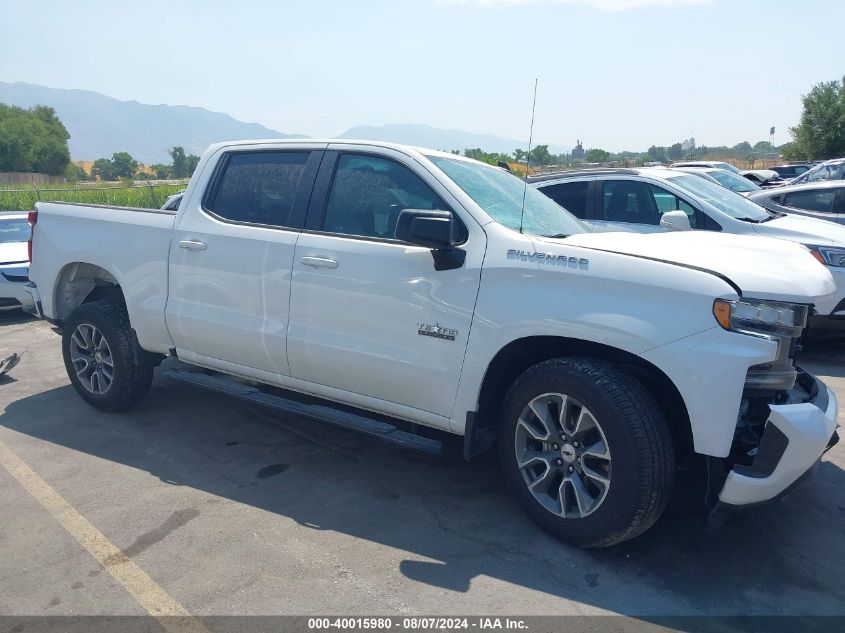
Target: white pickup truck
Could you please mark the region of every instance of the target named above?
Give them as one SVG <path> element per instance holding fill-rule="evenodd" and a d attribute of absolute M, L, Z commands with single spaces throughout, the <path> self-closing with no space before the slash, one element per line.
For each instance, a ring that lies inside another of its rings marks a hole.
<path fill-rule="evenodd" d="M 437 451 L 440 434 L 412 432 L 424 426 L 462 436 L 467 459 L 497 443 L 506 481 L 527 512 L 544 528 L 568 542 L 589 547 L 608 546 L 640 534 L 656 521 L 668 500 L 678 460 L 691 458 L 707 470 L 711 511 L 775 499 L 801 477 L 836 440 L 836 397 L 824 384 L 795 366 L 798 342 L 813 304 L 835 292 L 831 275 L 803 246 L 767 238 L 690 232 L 658 235 L 594 234 L 554 202 L 504 170 L 450 154 L 376 142 L 309 141 L 224 142 L 204 154 L 176 212 L 41 202 L 31 216 L 33 235 L 30 291 L 38 314 L 63 327 L 62 351 L 70 380 L 84 401 L 105 411 L 135 406 L 149 389 L 154 366 L 168 355 L 214 372 L 174 370 L 171 377 L 293 413 L 361 430 L 402 445 Z"/>

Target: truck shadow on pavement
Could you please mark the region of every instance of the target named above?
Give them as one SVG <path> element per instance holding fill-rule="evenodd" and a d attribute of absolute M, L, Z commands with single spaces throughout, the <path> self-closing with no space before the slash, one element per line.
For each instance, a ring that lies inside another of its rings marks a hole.
<path fill-rule="evenodd" d="M 608 550 L 582 551 L 559 543 L 537 528 L 506 493 L 492 453 L 469 464 L 406 452 L 353 433 L 245 406 L 225 397 L 178 385 L 158 376 L 152 393 L 135 411 L 119 414 L 98 413 L 82 402 L 68 385 L 11 402 L 0 419 L 2 426 L 56 445 L 56 459 L 62 459 L 60 446 L 146 471 L 174 486 L 186 486 L 289 518 L 312 530 L 330 530 L 394 548 L 405 558 L 396 567 L 408 579 L 453 592 L 467 592 L 475 579 L 485 576 L 610 611 L 641 616 L 703 614 L 843 614 L 845 603 L 845 472 L 827 457 L 816 474 L 783 503 L 761 507 L 734 516 L 717 532 L 707 530 L 702 507 L 703 488 L 680 485 L 661 521 L 642 537 Z M 502 604 L 509 612 L 555 612 L 556 603 L 540 598 L 533 605 Z"/>

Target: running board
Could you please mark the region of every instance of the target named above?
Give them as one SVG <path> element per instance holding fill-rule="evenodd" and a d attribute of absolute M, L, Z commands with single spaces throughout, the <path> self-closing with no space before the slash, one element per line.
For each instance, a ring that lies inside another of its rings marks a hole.
<path fill-rule="evenodd" d="M 167 377 L 176 381 L 224 394 L 279 411 L 328 423 L 339 427 L 356 431 L 402 447 L 435 455 L 442 454 L 442 441 L 427 438 L 404 431 L 388 423 L 319 404 L 309 404 L 263 392 L 257 388 L 222 376 L 176 370 L 166 372 Z"/>

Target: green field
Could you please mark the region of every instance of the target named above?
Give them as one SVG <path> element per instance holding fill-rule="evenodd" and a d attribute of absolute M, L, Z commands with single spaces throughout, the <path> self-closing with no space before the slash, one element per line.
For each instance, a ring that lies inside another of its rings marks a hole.
<path fill-rule="evenodd" d="M 187 181 L 179 184 L 153 185 L 136 184 L 131 186 L 121 185 L 110 186 L 101 184 L 97 186 L 83 185 L 41 186 L 37 188 L 31 185 L 0 185 L 0 211 L 27 211 L 33 209 L 36 201 L 55 201 L 146 208 L 159 208 L 169 196 L 185 188 Z"/>

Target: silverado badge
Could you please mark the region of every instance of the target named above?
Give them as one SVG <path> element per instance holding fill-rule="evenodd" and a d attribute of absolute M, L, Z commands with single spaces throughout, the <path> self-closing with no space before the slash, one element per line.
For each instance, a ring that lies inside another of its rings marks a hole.
<path fill-rule="evenodd" d="M 418 323 L 418 335 L 433 337 L 453 341 L 455 340 L 458 334 L 458 330 L 442 327 L 437 323 L 433 325 L 422 323 Z"/>

